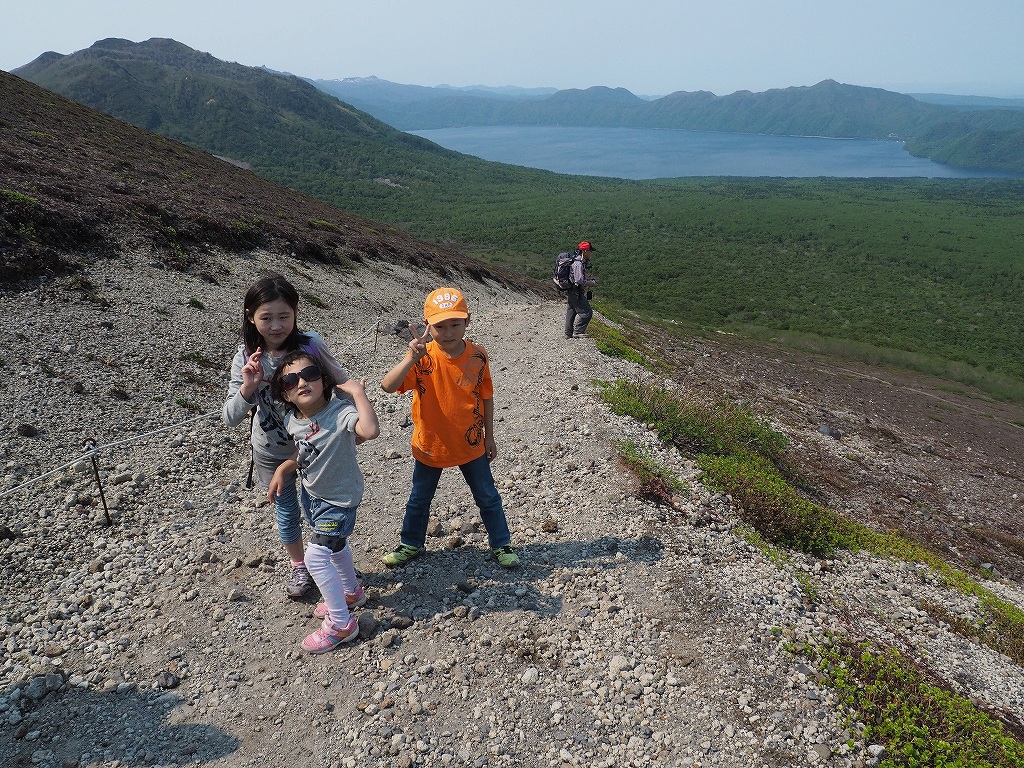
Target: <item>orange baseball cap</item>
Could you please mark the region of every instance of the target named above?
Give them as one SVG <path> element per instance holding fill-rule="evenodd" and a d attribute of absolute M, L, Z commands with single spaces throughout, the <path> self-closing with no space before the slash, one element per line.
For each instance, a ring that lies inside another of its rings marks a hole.
<path fill-rule="evenodd" d="M 584 241 L 579 243 L 578 250 L 583 251 L 592 251 L 596 250 L 589 241 Z"/>
<path fill-rule="evenodd" d="M 465 299 L 458 289 L 450 287 L 442 287 L 433 291 L 427 296 L 424 306 L 424 318 L 429 323 L 434 323 L 456 318 L 468 319 L 470 315 Z"/>

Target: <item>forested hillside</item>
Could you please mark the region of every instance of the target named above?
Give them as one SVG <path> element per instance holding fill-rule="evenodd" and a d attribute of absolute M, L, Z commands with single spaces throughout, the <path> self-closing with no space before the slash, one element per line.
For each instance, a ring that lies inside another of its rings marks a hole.
<path fill-rule="evenodd" d="M 395 192 L 377 180 L 413 168 L 432 178 L 461 163 L 461 156 L 415 136 L 401 132 L 325 94 L 300 79 L 222 61 L 171 40 L 157 39 L 138 44 L 111 38 L 71 55 L 47 54 L 15 72 L 20 77 L 137 126 L 249 165 L 268 177 L 352 209 L 351 201 Z"/>

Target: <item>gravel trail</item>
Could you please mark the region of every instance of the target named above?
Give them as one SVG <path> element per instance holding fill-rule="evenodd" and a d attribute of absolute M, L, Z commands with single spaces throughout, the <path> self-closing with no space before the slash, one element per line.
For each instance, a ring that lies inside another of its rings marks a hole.
<path fill-rule="evenodd" d="M 776 565 L 735 534 L 736 514 L 726 499 L 706 491 L 690 458 L 666 449 L 642 426 L 608 412 L 596 398 L 594 381 L 651 376 L 635 365 L 600 355 L 590 339 L 564 339 L 561 304 L 460 277 L 473 317 L 468 335 L 491 354 L 498 452 L 493 468 L 523 568 L 506 572 L 491 560 L 475 506 L 458 471 L 445 472 L 434 505 L 427 554 L 403 569 L 387 570 L 379 558 L 395 546 L 411 475 L 409 396 L 382 394 L 375 384 L 402 354 L 406 343 L 390 331 L 402 320 L 416 319 L 437 277 L 383 265 L 340 274 L 318 265 L 262 254 L 229 262 L 216 282 L 164 271 L 135 255 L 97 265 L 85 281 L 61 280 L 29 293 L 0 292 L 4 346 L 0 356 L 1 492 L 65 463 L 73 465 L 4 498 L 0 514 L 0 761 L 2 766 L 542 766 L 865 766 L 878 764 L 882 746 L 863 743 L 806 661 L 786 649 L 830 631 L 855 632 L 897 645 L 924 659 L 965 694 L 1024 719 L 1024 673 L 1009 658 L 953 634 L 921 608 L 922 601 L 943 604 L 954 614 L 977 615 L 977 601 L 950 592 L 919 567 L 848 554 L 824 563 L 795 554 Z M 245 487 L 247 435 L 208 417 L 101 452 L 97 458 L 114 524 L 108 528 L 89 461 L 80 459 L 85 438 L 103 446 L 221 409 L 243 291 L 258 274 L 272 268 L 286 273 L 303 295 L 299 324 L 320 332 L 352 375 L 365 378 L 381 422 L 382 436 L 358 449 L 367 487 L 352 543 L 370 593 L 356 643 L 319 657 L 302 653 L 298 642 L 315 627 L 315 597 L 293 602 L 283 592 L 288 569 L 265 497 Z M 687 485 L 674 510 L 636 498 L 636 484 L 616 460 L 616 441 L 634 440 Z M 1018 585 L 992 581 L 991 588 L 1024 607 Z M 816 584 L 822 603 L 809 602 L 795 573 Z"/>

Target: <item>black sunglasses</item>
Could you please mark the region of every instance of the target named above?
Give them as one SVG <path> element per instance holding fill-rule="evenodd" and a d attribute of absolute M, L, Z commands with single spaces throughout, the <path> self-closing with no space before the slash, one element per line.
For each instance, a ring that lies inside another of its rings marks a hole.
<path fill-rule="evenodd" d="M 285 374 L 280 377 L 280 382 L 282 391 L 290 391 L 296 387 L 300 378 L 308 383 L 320 380 L 323 374 L 321 368 L 317 365 L 310 365 L 296 373 Z"/>

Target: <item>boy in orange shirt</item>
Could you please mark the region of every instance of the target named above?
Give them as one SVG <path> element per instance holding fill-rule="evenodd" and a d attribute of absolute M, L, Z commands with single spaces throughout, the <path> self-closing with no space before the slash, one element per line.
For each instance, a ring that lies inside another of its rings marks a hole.
<path fill-rule="evenodd" d="M 386 393 L 413 391 L 412 414 L 413 428 L 412 451 L 415 461 L 411 491 L 402 525 L 400 545 L 382 559 L 390 567 L 403 565 L 424 552 L 430 508 L 443 468 L 459 466 L 470 488 L 487 532 L 492 553 L 498 563 L 507 568 L 519 567 L 521 561 L 510 545 L 510 535 L 500 495 L 495 486 L 490 466 L 497 453 L 493 430 L 493 388 L 486 349 L 464 339 L 471 318 L 465 299 L 457 288 L 438 288 L 427 296 L 424 306 L 424 320 L 427 326 L 421 337 L 410 323 L 413 337 L 402 361 L 384 376 L 379 385 Z"/>

